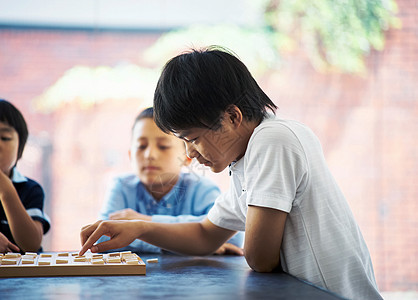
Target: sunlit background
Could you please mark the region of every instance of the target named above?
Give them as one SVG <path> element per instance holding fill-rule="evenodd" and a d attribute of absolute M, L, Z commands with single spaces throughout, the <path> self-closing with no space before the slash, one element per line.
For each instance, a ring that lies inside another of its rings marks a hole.
<path fill-rule="evenodd" d="M 359 223 L 371 254 L 379 287 L 388 298 L 399 294 L 402 299 L 416 298 L 418 289 L 418 186 L 417 179 L 418 159 L 417 145 L 418 119 L 418 2 L 409 0 L 310 1 L 306 0 L 197 1 L 137 0 L 8 1 L 0 0 L 0 97 L 9 100 L 22 111 L 29 126 L 30 136 L 24 155 L 18 166 L 23 173 L 41 183 L 46 193 L 45 209 L 52 221 L 52 227 L 42 245 L 46 251 L 66 251 L 79 249 L 79 228 L 97 219 L 107 185 L 112 177 L 130 171 L 128 153 L 131 125 L 137 113 L 152 104 L 153 92 L 160 72 L 166 60 L 188 48 L 215 44 L 229 47 L 244 61 L 265 91 L 279 107 L 278 114 L 304 122 L 314 130 L 321 140 L 326 158 Z M 194 163 L 189 170 L 213 178 L 224 190 L 228 188 L 228 175 L 224 173 L 216 175 Z"/>

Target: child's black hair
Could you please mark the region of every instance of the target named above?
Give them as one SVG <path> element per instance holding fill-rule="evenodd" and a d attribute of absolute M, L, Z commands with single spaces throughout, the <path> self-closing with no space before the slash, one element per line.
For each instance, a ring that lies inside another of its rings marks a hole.
<path fill-rule="evenodd" d="M 17 159 L 18 161 L 22 156 L 23 152 L 28 136 L 28 132 L 27 125 L 23 116 L 20 112 L 16 107 L 6 100 L 0 98 L 0 122 L 4 122 L 15 129 L 18 135 L 19 141 Z"/>
<path fill-rule="evenodd" d="M 194 49 L 173 58 L 165 65 L 157 85 L 154 96 L 154 116 L 157 126 L 165 132 L 175 132 L 192 128 L 209 128 L 215 130 L 220 127 L 222 114 L 231 106 L 236 105 L 242 112 L 245 120 L 260 122 L 267 114 L 268 109 L 274 112 L 277 107 L 263 91 L 259 86 L 245 65 L 231 52 L 218 46 L 211 46 L 207 48 L 198 50 Z"/>
<path fill-rule="evenodd" d="M 134 121 L 132 128 L 133 131 L 137 122 L 145 118 L 149 118 L 153 119 L 154 114 L 153 109 L 152 107 L 148 107 L 138 114 Z"/>

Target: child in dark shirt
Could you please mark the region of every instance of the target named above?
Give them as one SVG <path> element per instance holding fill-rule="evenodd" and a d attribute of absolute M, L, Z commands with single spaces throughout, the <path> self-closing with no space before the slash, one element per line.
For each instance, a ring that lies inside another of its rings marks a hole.
<path fill-rule="evenodd" d="M 4 253 L 9 252 L 25 252 L 30 251 L 35 252 L 40 251 L 43 235 L 50 229 L 50 224 L 46 216 L 43 212 L 44 197 L 44 193 L 41 186 L 36 182 L 23 176 L 17 171 L 16 166 L 17 162 L 22 156 L 28 135 L 27 125 L 22 115 L 16 107 L 6 100 L 0 99 L 0 252 Z"/>

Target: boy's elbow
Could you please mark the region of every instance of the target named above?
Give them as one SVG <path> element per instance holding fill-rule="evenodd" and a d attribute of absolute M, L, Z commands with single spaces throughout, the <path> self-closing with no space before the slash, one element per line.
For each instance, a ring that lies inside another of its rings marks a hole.
<path fill-rule="evenodd" d="M 31 243 L 27 243 L 17 244 L 18 248 L 19 247 L 21 251 L 26 252 L 38 252 L 41 247 L 41 242 L 29 242 Z"/>
<path fill-rule="evenodd" d="M 272 264 L 260 263 L 256 264 L 250 263 L 248 263 L 251 268 L 252 269 L 256 272 L 262 273 L 266 273 L 273 272 L 273 271 L 276 267 L 276 266 Z"/>
<path fill-rule="evenodd" d="M 245 254 L 245 257 L 248 264 L 254 271 L 262 273 L 266 273 L 274 271 L 277 267 L 279 263 L 279 259 L 270 259 L 263 257 L 255 255 L 251 255 Z"/>

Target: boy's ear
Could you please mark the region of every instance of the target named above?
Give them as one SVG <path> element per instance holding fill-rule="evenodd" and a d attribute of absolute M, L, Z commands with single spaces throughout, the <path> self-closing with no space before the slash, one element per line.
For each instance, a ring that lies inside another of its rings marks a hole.
<path fill-rule="evenodd" d="M 228 115 L 228 122 L 229 122 L 235 126 L 237 127 L 242 123 L 243 117 L 241 110 L 235 105 L 229 105 L 231 106 L 227 107 L 226 112 Z"/>

